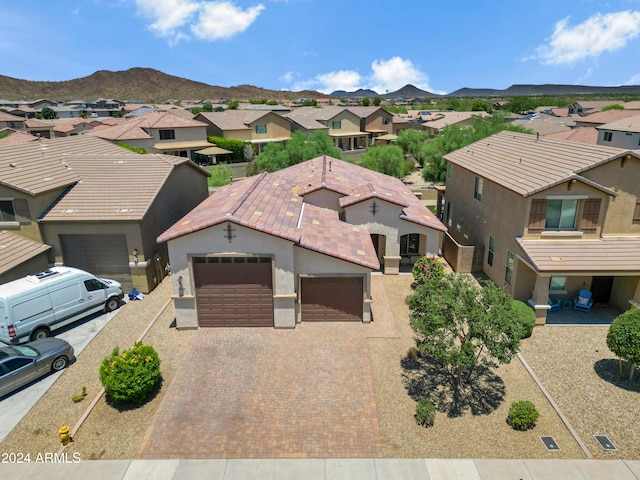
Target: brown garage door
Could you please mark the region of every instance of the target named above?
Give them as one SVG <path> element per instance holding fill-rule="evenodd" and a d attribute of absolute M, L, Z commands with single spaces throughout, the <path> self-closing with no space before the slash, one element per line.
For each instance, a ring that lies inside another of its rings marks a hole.
<path fill-rule="evenodd" d="M 270 257 L 203 257 L 194 259 L 193 267 L 196 292 L 196 302 L 200 327 L 254 327 L 274 325 L 273 314 L 272 269 Z"/>
<path fill-rule="evenodd" d="M 97 276 L 112 279 L 121 283 L 124 291 L 130 291 L 132 287 L 132 282 L 125 234 L 61 234 L 60 238 L 64 265 L 80 268 L 92 273 Z"/>
<path fill-rule="evenodd" d="M 302 321 L 362 321 L 363 315 L 363 277 L 302 277 L 301 282 L 301 301 Z"/>

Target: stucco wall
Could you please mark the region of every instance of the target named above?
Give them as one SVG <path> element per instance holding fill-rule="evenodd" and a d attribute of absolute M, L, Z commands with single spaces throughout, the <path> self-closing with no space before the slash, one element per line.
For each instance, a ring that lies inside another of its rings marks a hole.
<path fill-rule="evenodd" d="M 270 113 L 251 123 L 250 138 L 256 140 L 274 138 L 284 138 L 289 137 L 291 133 L 290 121 L 275 113 Z M 256 125 L 266 125 L 267 129 L 265 134 L 257 134 L 255 129 Z"/>
<path fill-rule="evenodd" d="M 621 148 L 631 150 L 635 150 L 640 149 L 640 133 L 634 132 L 628 132 L 600 129 L 598 131 L 597 144 L 600 145 Z M 610 141 L 605 141 L 604 138 L 605 132 L 610 132 L 612 136 Z"/>
<path fill-rule="evenodd" d="M 28 205 L 30 221 L 20 220 L 19 225 L 15 222 L 7 223 L 0 223 L 0 229 L 5 229 L 38 242 L 44 242 L 40 228 L 36 220 L 43 212 L 47 210 L 56 199 L 60 196 L 64 189 L 58 189 L 35 196 L 35 197 L 2 185 L 0 185 L 0 198 L 17 199 L 25 199 Z"/>
<path fill-rule="evenodd" d="M 632 307 L 628 300 L 640 301 L 640 298 L 635 297 L 636 292 L 640 284 L 640 276 L 630 276 L 628 277 L 615 277 L 614 280 L 611 293 L 610 303 L 621 310 L 626 310 Z"/>

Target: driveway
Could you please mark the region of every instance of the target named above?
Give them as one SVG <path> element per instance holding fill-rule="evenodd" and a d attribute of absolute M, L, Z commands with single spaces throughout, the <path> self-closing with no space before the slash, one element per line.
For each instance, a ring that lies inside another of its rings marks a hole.
<path fill-rule="evenodd" d="M 0 442 L 5 438 L 58 378 L 64 371 L 53 373 L 24 387 L 0 400 Z M 69 326 L 54 332 L 54 337 L 65 340 L 73 346 L 76 358 L 80 353 L 100 331 L 121 309 L 117 309 L 113 312 L 94 314 Z"/>
<path fill-rule="evenodd" d="M 302 323 L 292 330 L 278 330 L 270 328 L 201 328 L 193 347 L 171 383 L 146 435 L 138 456 L 142 458 L 271 458 L 382 457 L 382 445 L 366 338 L 373 335 L 390 335 L 379 315 L 373 324 L 351 323 Z"/>

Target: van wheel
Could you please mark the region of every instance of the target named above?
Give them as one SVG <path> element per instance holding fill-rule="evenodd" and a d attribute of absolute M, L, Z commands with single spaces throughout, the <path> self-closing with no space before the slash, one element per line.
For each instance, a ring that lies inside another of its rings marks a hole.
<path fill-rule="evenodd" d="M 64 356 L 61 356 L 57 358 L 52 362 L 52 371 L 58 371 L 62 370 L 67 367 L 68 363 L 68 359 Z"/>
<path fill-rule="evenodd" d="M 38 328 L 32 333 L 31 337 L 31 341 L 41 340 L 45 339 L 49 336 L 49 332 L 47 329 L 43 328 Z"/>
<path fill-rule="evenodd" d="M 111 312 L 115 310 L 119 307 L 119 300 L 115 297 L 114 297 L 107 300 L 105 308 L 107 312 Z"/>

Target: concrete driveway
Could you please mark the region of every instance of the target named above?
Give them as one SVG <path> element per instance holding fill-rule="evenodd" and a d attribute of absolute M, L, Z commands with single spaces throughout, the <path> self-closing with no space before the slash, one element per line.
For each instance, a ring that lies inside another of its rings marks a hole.
<path fill-rule="evenodd" d="M 65 370 L 48 375 L 5 397 L 0 402 L 0 442 L 5 438 L 58 378 Z M 65 328 L 55 331 L 53 336 L 65 340 L 72 345 L 76 356 L 81 352 L 110 320 L 121 310 L 117 308 L 114 312 L 94 314 Z"/>
<path fill-rule="evenodd" d="M 138 456 L 142 458 L 271 458 L 382 457 L 382 446 L 368 353 L 366 337 L 380 330 L 380 322 L 368 325 L 360 323 L 302 323 L 293 330 L 277 330 L 270 328 L 214 328 L 200 329 L 195 344 L 171 383 L 147 433 Z"/>

